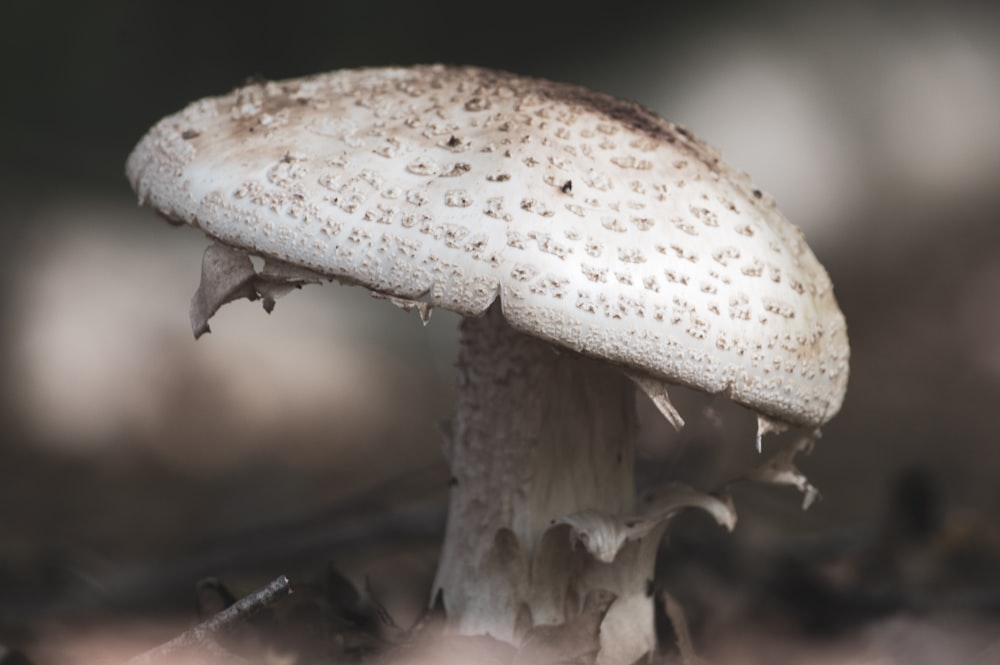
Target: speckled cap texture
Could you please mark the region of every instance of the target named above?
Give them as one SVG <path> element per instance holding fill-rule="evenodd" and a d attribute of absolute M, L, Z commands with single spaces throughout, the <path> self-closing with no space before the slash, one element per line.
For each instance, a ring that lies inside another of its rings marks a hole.
<path fill-rule="evenodd" d="M 247 85 L 224 96 L 200 100 L 155 125 L 130 155 L 126 172 L 139 197 L 170 219 L 194 225 L 219 241 L 391 296 L 471 315 L 481 314 L 498 298 L 511 326 L 578 352 L 711 393 L 722 393 L 763 414 L 798 425 L 819 426 L 838 412 L 847 386 L 849 350 L 845 322 L 833 295 L 831 282 L 798 231 L 746 177 L 723 163 L 719 154 L 684 130 L 636 104 L 575 86 L 476 68 L 429 66 L 405 68 L 348 70 L 304 78 Z"/>

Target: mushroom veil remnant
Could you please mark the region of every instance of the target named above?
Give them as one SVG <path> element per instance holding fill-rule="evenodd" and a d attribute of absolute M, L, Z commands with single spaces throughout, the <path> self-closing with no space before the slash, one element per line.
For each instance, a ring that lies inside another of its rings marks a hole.
<path fill-rule="evenodd" d="M 575 86 L 469 67 L 423 66 L 341 71 L 305 78 L 245 85 L 225 96 L 200 100 L 155 125 L 129 156 L 126 174 L 140 198 L 168 219 L 200 228 L 216 242 L 207 252 L 190 315 L 196 336 L 208 330 L 207 320 L 225 301 L 262 297 L 267 308 L 289 287 L 326 278 L 361 286 L 427 318 L 438 307 L 462 313 L 459 400 L 445 443 L 452 474 L 448 525 L 434 590 L 453 630 L 522 644 L 540 627 L 567 624 L 595 605 L 587 600 L 603 593 L 597 663 L 630 664 L 655 647 L 652 600 L 648 593 L 656 550 L 669 518 L 685 507 L 701 507 L 730 529 L 736 518 L 727 499 L 677 484 L 637 497 L 633 484 L 636 385 L 677 428 L 684 422 L 667 398 L 670 384 L 724 395 L 760 414 L 761 430 L 795 425 L 812 432 L 838 413 L 846 388 L 849 352 L 845 325 L 828 277 L 798 232 L 759 190 L 688 132 L 635 104 Z M 759 475 L 812 491 L 787 455 Z M 264 268 L 256 270 L 249 256 L 264 257 Z"/>

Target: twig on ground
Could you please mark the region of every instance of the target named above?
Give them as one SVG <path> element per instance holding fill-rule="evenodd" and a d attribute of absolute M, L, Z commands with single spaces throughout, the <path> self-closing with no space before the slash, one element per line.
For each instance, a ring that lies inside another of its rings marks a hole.
<path fill-rule="evenodd" d="M 220 648 L 215 640 L 215 636 L 236 622 L 247 619 L 293 591 L 286 576 L 281 576 L 262 588 L 245 596 L 232 605 L 178 636 L 129 660 L 125 665 L 145 665 L 154 663 L 180 650 L 194 647 L 214 652 Z"/>

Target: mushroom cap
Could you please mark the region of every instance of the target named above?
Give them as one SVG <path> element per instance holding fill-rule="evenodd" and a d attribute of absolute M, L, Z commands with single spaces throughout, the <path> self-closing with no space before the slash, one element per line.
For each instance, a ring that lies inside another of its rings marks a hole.
<path fill-rule="evenodd" d="M 401 299 L 479 316 L 499 297 L 505 318 L 515 328 L 589 356 L 607 359 L 631 370 L 728 397 L 774 419 L 818 427 L 838 412 L 846 389 L 849 351 L 845 323 L 828 277 L 799 232 L 744 175 L 723 163 L 719 154 L 684 130 L 638 105 L 577 86 L 470 67 L 422 66 L 338 71 L 304 78 L 248 84 L 224 96 L 200 100 L 154 125 L 129 157 L 126 174 L 140 198 L 171 220 L 193 224 L 221 242 Z"/>

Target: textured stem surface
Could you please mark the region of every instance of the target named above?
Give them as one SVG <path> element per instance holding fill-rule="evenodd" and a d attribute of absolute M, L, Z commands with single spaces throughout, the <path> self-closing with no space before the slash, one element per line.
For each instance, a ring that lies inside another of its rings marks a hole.
<path fill-rule="evenodd" d="M 626 546 L 612 563 L 597 562 L 583 547 L 573 547 L 570 526 L 553 524 L 553 520 L 586 510 L 622 517 L 633 512 L 634 446 L 637 430 L 633 384 L 616 368 L 566 352 L 558 352 L 547 343 L 511 330 L 495 306 L 485 317 L 463 321 L 459 366 L 461 374 L 460 398 L 446 447 L 453 474 L 446 538 L 433 596 L 440 594 L 452 628 L 463 635 L 486 634 L 516 644 L 532 626 L 564 624 L 581 613 L 587 593 L 601 588 L 617 596 L 602 627 L 600 663 L 630 663 L 653 646 L 652 602 L 646 595 L 654 557 L 638 556 L 639 542 Z M 624 649 L 606 649 L 604 644 L 625 639 L 633 643 Z M 616 625 L 628 626 L 628 636 L 617 634 Z"/>

